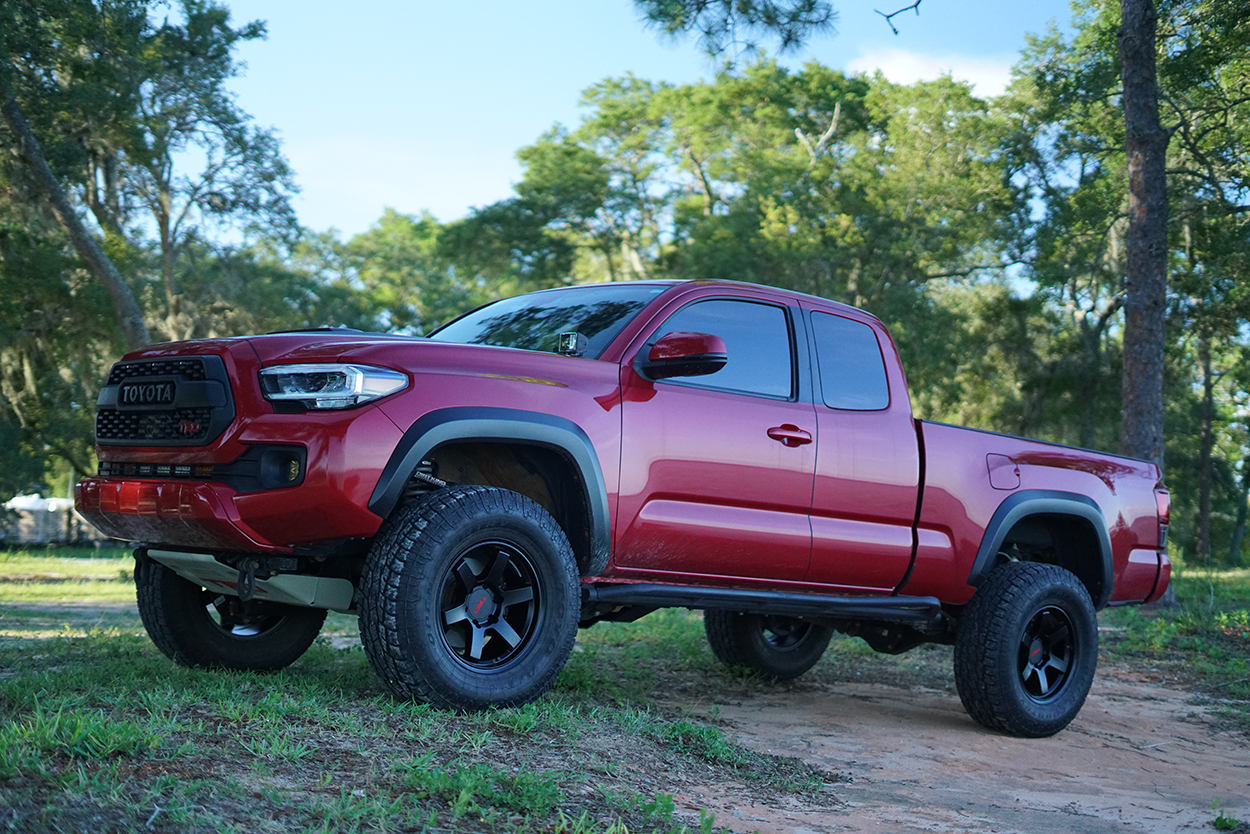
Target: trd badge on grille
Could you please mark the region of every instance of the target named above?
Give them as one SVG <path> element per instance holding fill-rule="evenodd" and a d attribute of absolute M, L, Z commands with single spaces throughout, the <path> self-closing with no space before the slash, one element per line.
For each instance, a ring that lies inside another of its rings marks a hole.
<path fill-rule="evenodd" d="M 124 384 L 119 387 L 118 403 L 122 406 L 166 405 L 171 404 L 175 401 L 176 385 L 171 380 L 161 382 L 147 382 Z"/>

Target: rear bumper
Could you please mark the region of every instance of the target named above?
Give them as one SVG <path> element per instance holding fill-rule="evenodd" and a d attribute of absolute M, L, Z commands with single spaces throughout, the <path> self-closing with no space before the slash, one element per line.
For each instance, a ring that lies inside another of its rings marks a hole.
<path fill-rule="evenodd" d="M 1170 577 L 1171 566 L 1166 552 L 1153 548 L 1140 548 L 1131 550 L 1124 568 L 1116 577 L 1114 591 L 1111 603 L 1117 605 L 1153 602 L 1160 598 L 1167 588 Z"/>
<path fill-rule="evenodd" d="M 1155 602 L 1161 598 L 1169 585 L 1171 569 L 1170 559 L 1164 551 L 1158 551 L 1159 569 L 1157 579 L 1153 589 L 1144 601 L 1147 603 Z"/>

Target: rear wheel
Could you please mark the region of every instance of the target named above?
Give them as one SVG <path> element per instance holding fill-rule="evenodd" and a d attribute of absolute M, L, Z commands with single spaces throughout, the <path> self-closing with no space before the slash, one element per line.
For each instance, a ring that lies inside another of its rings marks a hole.
<path fill-rule="evenodd" d="M 708 610 L 704 614 L 705 630 L 714 655 L 726 665 L 744 666 L 775 680 L 787 680 L 801 676 L 821 658 L 832 636 L 832 629 L 803 620 L 782 616 Z"/>
<path fill-rule="evenodd" d="M 985 727 L 1019 737 L 1044 737 L 1060 732 L 1078 714 L 1085 701 L 1096 670 L 1098 643 L 1096 616 L 1090 596 L 1076 576 L 1059 566 L 1013 561 L 994 571 L 977 591 L 963 613 L 956 637 L 954 658 L 957 689 L 968 714 Z"/>
<path fill-rule="evenodd" d="M 401 508 L 378 536 L 366 562 L 359 605 L 362 642 L 373 669 L 395 695 L 456 709 L 519 705 L 544 694 L 561 670 L 573 646 L 580 609 L 580 588 L 575 560 L 564 532 L 541 506 L 517 493 L 490 487 L 455 487 L 435 492 L 413 505 Z"/>
<path fill-rule="evenodd" d="M 187 666 L 263 671 L 271 671 L 286 667 L 302 656 L 321 630 L 326 614 L 325 610 L 253 600 L 244 603 L 238 597 L 211 592 L 183 578 L 167 567 L 148 558 L 140 557 L 136 562 L 135 576 L 138 608 L 146 630 L 156 646 L 175 662 Z"/>

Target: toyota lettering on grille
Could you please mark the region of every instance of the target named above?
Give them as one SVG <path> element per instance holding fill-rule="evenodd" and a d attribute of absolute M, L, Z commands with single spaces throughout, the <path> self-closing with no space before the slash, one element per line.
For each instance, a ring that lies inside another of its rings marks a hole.
<path fill-rule="evenodd" d="M 123 384 L 119 391 L 118 403 L 122 406 L 136 406 L 169 405 L 175 401 L 176 389 L 175 383 L 170 381 L 150 382 Z"/>

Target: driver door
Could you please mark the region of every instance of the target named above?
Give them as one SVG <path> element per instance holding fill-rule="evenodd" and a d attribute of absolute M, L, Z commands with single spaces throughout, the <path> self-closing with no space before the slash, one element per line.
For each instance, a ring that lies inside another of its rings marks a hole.
<path fill-rule="evenodd" d="M 801 401 L 795 312 L 784 306 L 755 299 L 714 297 L 694 300 L 669 315 L 632 353 L 645 355 L 651 344 L 666 333 L 684 331 L 720 336 L 726 344 L 727 363 L 720 371 L 704 376 L 648 381 L 634 366 L 623 365 L 622 460 L 614 561 L 619 570 L 656 581 L 682 581 L 682 577 L 719 577 L 803 580 L 808 571 L 811 548 L 810 510 L 813 486 L 817 427 L 813 403 Z"/>

